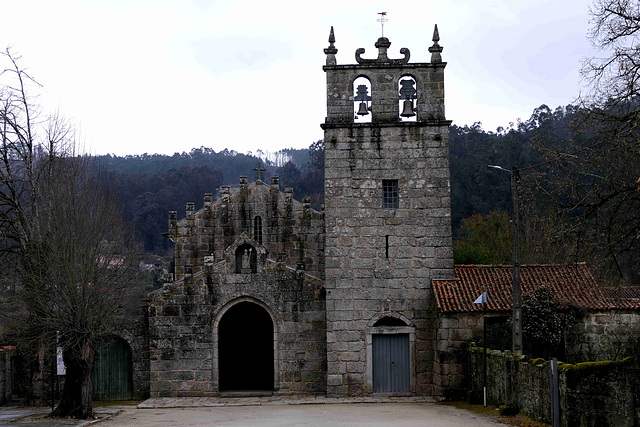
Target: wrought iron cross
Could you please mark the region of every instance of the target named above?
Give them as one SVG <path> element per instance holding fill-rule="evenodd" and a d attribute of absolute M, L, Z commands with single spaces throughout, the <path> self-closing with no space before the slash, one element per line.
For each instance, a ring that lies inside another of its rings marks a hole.
<path fill-rule="evenodd" d="M 257 180 L 260 181 L 261 181 L 261 171 L 265 171 L 266 173 L 266 169 L 265 168 L 261 168 L 261 161 L 259 161 L 259 163 L 258 167 L 252 170 L 257 172 Z"/>

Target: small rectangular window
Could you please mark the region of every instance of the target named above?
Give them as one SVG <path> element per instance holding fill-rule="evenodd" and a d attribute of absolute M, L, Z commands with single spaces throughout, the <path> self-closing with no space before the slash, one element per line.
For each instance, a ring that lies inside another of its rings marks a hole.
<path fill-rule="evenodd" d="M 398 180 L 382 180 L 383 194 L 383 209 L 398 209 L 399 205 L 398 188 Z"/>

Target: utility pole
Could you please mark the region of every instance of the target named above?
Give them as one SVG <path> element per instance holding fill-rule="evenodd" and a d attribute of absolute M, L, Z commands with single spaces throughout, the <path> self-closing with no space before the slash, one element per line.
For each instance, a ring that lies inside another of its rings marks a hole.
<path fill-rule="evenodd" d="M 522 355 L 523 348 L 522 323 L 522 295 L 520 277 L 520 260 L 519 237 L 519 198 L 518 194 L 519 170 L 515 165 L 511 170 L 512 210 L 513 238 L 513 335 L 513 353 L 516 355 Z"/>
<path fill-rule="evenodd" d="M 519 206 L 518 185 L 520 178 L 520 172 L 518 168 L 514 166 L 510 171 L 499 166 L 489 165 L 488 168 L 497 169 L 509 173 L 511 177 L 512 205 L 513 249 L 513 267 L 512 278 L 513 310 L 512 319 L 513 323 L 512 336 L 512 350 L 514 355 L 522 355 L 523 342 L 522 327 L 522 295 L 520 277 L 520 260 L 519 237 Z"/>

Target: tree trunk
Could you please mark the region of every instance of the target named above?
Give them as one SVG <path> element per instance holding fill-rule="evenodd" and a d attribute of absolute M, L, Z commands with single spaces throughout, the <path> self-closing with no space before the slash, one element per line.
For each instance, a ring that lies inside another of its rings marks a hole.
<path fill-rule="evenodd" d="M 27 398 L 31 403 L 38 404 L 44 400 L 44 393 L 43 389 L 44 381 L 44 373 L 45 365 L 44 361 L 45 357 L 45 347 L 44 342 L 41 338 L 37 343 L 36 359 L 32 363 L 33 368 L 31 380 L 31 395 Z"/>
<path fill-rule="evenodd" d="M 92 380 L 93 358 L 93 349 L 87 350 L 89 345 L 85 344 L 82 358 L 80 355 L 72 355 L 67 352 L 63 355 L 66 368 L 66 374 L 64 387 L 60 402 L 52 414 L 55 417 L 68 417 L 84 419 L 88 418 L 93 415 L 92 402 Z"/>

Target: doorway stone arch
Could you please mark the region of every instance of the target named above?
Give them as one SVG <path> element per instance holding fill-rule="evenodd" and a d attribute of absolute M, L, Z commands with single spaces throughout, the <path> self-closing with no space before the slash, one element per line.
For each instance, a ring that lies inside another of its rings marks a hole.
<path fill-rule="evenodd" d="M 398 313 L 386 312 L 376 314 L 369 320 L 366 330 L 366 358 L 367 356 L 365 391 L 369 393 L 380 393 L 396 395 L 402 395 L 415 393 L 416 385 L 415 369 L 416 363 L 415 359 L 416 341 L 416 328 L 406 317 Z M 390 376 L 388 384 L 382 384 L 383 389 L 390 385 L 390 390 L 380 390 L 381 383 L 376 384 L 375 378 L 374 365 L 389 362 L 394 365 L 399 362 L 392 360 L 399 356 L 405 359 L 400 368 L 402 372 L 399 379 L 392 371 L 386 371 Z M 379 350 L 388 350 L 392 356 L 390 360 L 375 360 L 380 357 Z M 398 381 L 403 384 L 399 389 L 394 388 Z"/>
<path fill-rule="evenodd" d="M 229 302 L 220 309 L 213 323 L 213 382 L 214 390 L 221 392 L 273 392 L 279 389 L 278 325 L 272 310 L 263 302 L 252 297 L 244 296 Z"/>

